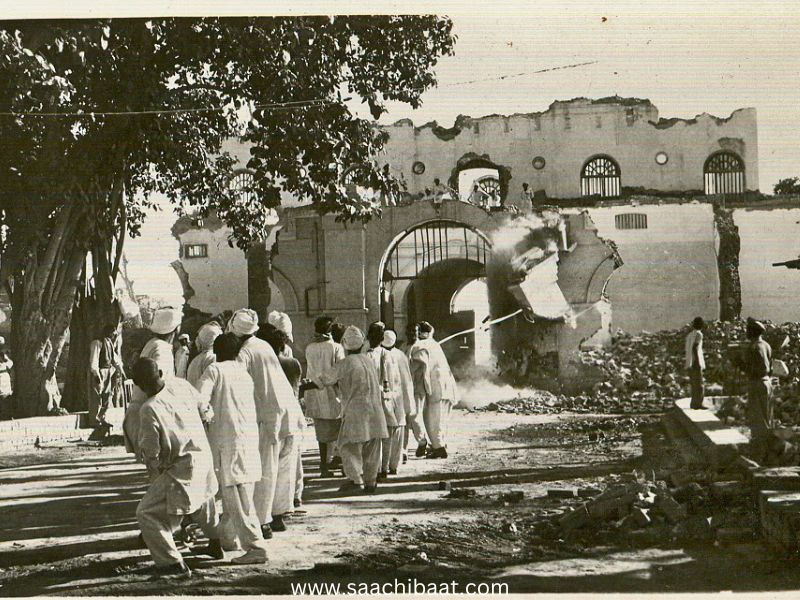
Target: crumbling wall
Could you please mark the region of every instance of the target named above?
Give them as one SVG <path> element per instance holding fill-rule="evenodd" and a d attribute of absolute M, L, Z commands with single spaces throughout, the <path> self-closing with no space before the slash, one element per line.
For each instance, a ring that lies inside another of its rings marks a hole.
<path fill-rule="evenodd" d="M 717 261 L 720 285 L 720 320 L 731 321 L 740 318 L 742 306 L 742 294 L 739 270 L 740 239 L 738 229 L 734 221 L 732 210 L 725 208 L 718 204 L 714 204 L 714 220 L 719 242 Z"/>

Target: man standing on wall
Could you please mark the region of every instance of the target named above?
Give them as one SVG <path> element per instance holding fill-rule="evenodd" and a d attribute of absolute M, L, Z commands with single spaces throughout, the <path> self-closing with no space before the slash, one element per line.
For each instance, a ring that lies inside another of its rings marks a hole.
<path fill-rule="evenodd" d="M 522 185 L 522 190 L 520 194 L 519 210 L 525 213 L 530 213 L 533 209 L 533 192 L 529 189 L 529 185 L 526 181 Z"/>
<path fill-rule="evenodd" d="M 753 320 L 748 320 L 746 327 L 748 342 L 744 352 L 743 366 L 748 380 L 748 398 L 746 410 L 746 419 L 751 432 L 751 446 L 753 454 L 752 458 L 759 462 L 763 461 L 767 454 L 769 438 L 772 426 L 772 416 L 773 412 L 771 375 L 772 371 L 772 350 L 770 345 L 761 338 L 765 332 L 765 328 L 760 322 Z"/>
<path fill-rule="evenodd" d="M 456 384 L 446 357 L 440 345 L 433 337 L 434 328 L 430 323 L 423 321 L 417 325 L 418 339 L 409 352 L 415 395 L 424 403 L 423 416 L 426 430 L 432 446 L 430 458 L 447 458 L 446 441 L 447 426 L 452 405 L 456 403 Z"/>
<path fill-rule="evenodd" d="M 692 329 L 686 337 L 685 344 L 685 363 L 689 373 L 691 393 L 691 401 L 690 408 L 695 409 L 702 409 L 704 398 L 704 379 L 703 375 L 705 367 L 704 353 L 703 348 L 703 337 L 704 321 L 701 317 L 697 317 L 693 320 Z"/>

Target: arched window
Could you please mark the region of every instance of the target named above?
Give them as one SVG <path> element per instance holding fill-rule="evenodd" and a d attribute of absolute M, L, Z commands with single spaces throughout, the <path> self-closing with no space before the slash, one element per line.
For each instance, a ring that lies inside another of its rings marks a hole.
<path fill-rule="evenodd" d="M 620 169 L 615 160 L 608 156 L 596 156 L 587 161 L 584 165 L 581 174 L 581 190 L 582 196 L 593 196 L 598 195 L 602 197 L 616 197 L 620 195 L 621 189 Z"/>
<path fill-rule="evenodd" d="M 709 156 L 704 165 L 704 190 L 706 195 L 731 194 L 741 194 L 745 192 L 745 181 L 744 162 L 740 157 L 730 151 L 720 151 Z"/>
<path fill-rule="evenodd" d="M 253 190 L 254 177 L 252 173 L 248 171 L 240 171 L 234 175 L 231 181 L 231 189 L 239 193 L 240 199 L 245 202 L 249 202 L 255 199 L 255 193 Z"/>

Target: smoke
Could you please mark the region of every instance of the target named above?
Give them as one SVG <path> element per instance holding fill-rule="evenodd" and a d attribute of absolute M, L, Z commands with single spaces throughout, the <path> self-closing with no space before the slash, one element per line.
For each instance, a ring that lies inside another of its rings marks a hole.
<path fill-rule="evenodd" d="M 457 382 L 458 392 L 458 406 L 469 409 L 482 407 L 494 402 L 516 398 L 525 395 L 530 395 L 530 390 L 521 390 L 498 381 L 493 371 L 487 367 L 473 367 L 467 372 L 462 372 Z"/>

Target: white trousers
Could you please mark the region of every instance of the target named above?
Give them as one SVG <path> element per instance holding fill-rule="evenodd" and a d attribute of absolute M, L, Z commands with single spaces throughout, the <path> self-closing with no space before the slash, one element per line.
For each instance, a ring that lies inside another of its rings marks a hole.
<path fill-rule="evenodd" d="M 296 475 L 294 497 L 295 500 L 302 500 L 302 496 L 304 489 L 304 473 L 302 459 L 302 453 L 298 447 L 297 456 L 297 462 Z"/>
<path fill-rule="evenodd" d="M 415 415 L 406 417 L 406 426 L 403 435 L 403 453 L 407 451 L 410 436 L 410 432 L 413 433 L 415 439 L 418 445 L 423 443 L 427 444 L 428 440 L 423 420 L 424 401 L 417 399 L 417 412 Z"/>
<path fill-rule="evenodd" d="M 399 426 L 387 426 L 389 437 L 381 439 L 381 466 L 380 471 L 385 473 L 391 470 L 397 470 L 399 465 L 402 453 L 403 435 L 405 427 Z"/>
<path fill-rule="evenodd" d="M 255 484 L 254 499 L 257 516 L 261 524 L 268 524 L 272 522 L 272 515 L 278 516 L 293 511 L 293 502 L 295 490 L 297 467 L 296 463 L 298 447 L 295 443 L 294 436 L 288 436 L 277 443 L 269 443 L 259 442 L 262 466 L 262 479 Z"/>
<path fill-rule="evenodd" d="M 429 398 L 425 403 L 423 415 L 426 430 L 430 440 L 433 449 L 437 449 L 446 446 L 447 427 L 448 427 L 451 409 L 451 404 L 446 401 L 431 401 Z"/>
<path fill-rule="evenodd" d="M 354 483 L 375 486 L 380 465 L 381 439 L 373 439 L 367 442 L 351 443 L 340 444 L 339 447 L 345 476 Z"/>
<path fill-rule="evenodd" d="M 136 515 L 143 538 L 156 566 L 162 567 L 184 562 L 173 540 L 173 533 L 179 529 L 185 515 L 167 514 L 167 493 L 174 481 L 168 475 L 163 473 L 153 481 L 137 507 Z M 209 539 L 217 539 L 219 521 L 213 497 L 209 497 L 201 508 L 191 516 Z"/>
<path fill-rule="evenodd" d="M 254 493 L 255 483 L 244 483 L 221 488 L 223 513 L 220 524 L 221 541 L 224 549 L 231 549 L 239 547 L 247 551 L 263 551 L 263 556 L 266 557 L 266 546 L 264 542 L 254 504 Z"/>

